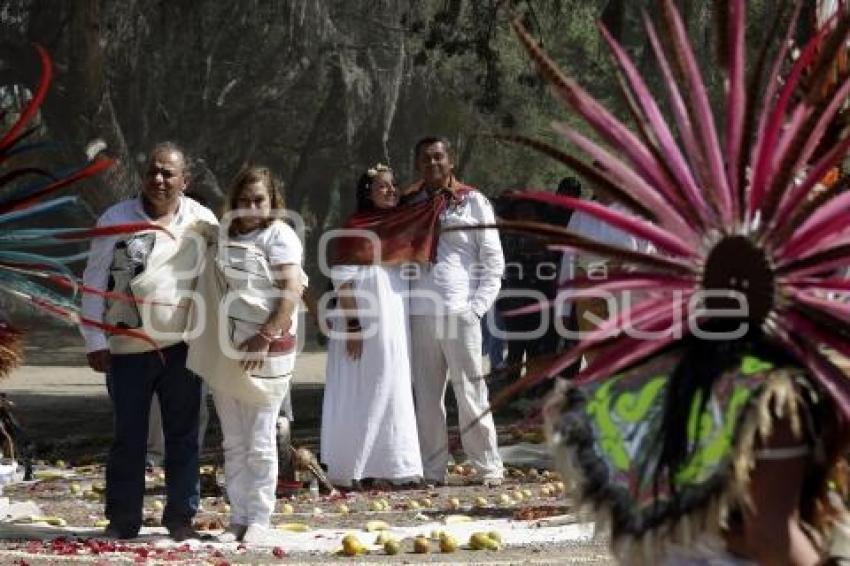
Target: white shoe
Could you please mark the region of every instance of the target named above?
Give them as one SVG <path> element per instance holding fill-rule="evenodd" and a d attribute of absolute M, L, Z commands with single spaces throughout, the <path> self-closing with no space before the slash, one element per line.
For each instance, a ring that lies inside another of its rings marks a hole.
<path fill-rule="evenodd" d="M 230 524 L 224 532 L 217 536 L 217 541 L 223 543 L 242 542 L 248 526 L 236 524 Z"/>
<path fill-rule="evenodd" d="M 264 525 L 253 523 L 247 527 L 241 540 L 245 543 L 250 544 L 266 545 L 274 543 L 272 530 Z"/>

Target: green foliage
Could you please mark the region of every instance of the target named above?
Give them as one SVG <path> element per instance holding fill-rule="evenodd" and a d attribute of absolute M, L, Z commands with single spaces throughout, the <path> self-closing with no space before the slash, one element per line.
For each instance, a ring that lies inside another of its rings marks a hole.
<path fill-rule="evenodd" d="M 352 183 L 360 171 L 378 161 L 390 161 L 401 184 L 413 180 L 411 148 L 421 135 L 444 134 L 454 143 L 460 176 L 490 194 L 519 187 L 553 188 L 569 170 L 526 149 L 494 142 L 488 134 L 507 131 L 526 134 L 560 143 L 548 127 L 553 120 L 575 120 L 541 83 L 508 26 L 510 11 L 519 15 L 561 67 L 625 120 L 629 119 L 615 72 L 596 28 L 600 18 L 632 55 L 652 87 L 658 87 L 655 65 L 644 38 L 641 10 L 652 12 L 653 0 L 424 0 L 273 0 L 166 2 L 155 0 L 0 0 L 0 23 L 50 45 L 58 62 L 57 89 L 61 94 L 79 81 L 90 80 L 85 62 L 102 60 L 108 91 L 87 92 L 98 103 L 109 98 L 131 162 L 157 140 L 174 139 L 184 144 L 223 189 L 241 165 L 249 161 L 269 163 L 286 180 L 287 201 L 305 215 L 317 233 L 343 218 L 353 205 Z M 711 60 L 712 2 L 682 2 L 685 17 L 701 59 Z M 98 10 L 98 41 L 88 45 L 82 57 L 74 54 L 79 45 L 69 32 L 85 7 Z M 777 4 L 768 0 L 749 1 L 749 34 L 766 35 Z M 720 91 L 721 77 L 712 63 L 706 77 L 715 94 Z M 54 96 L 55 116 L 67 115 L 71 101 Z M 89 139 L 72 139 L 66 141 L 80 148 Z"/>

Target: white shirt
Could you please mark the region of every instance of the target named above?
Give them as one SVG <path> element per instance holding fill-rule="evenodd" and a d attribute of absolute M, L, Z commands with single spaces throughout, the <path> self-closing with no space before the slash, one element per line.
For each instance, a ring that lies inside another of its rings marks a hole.
<path fill-rule="evenodd" d="M 264 253 L 269 265 L 273 266 L 291 264 L 301 265 L 303 261 L 303 245 L 295 231 L 287 223 L 277 219 L 265 228 L 255 230 L 250 232 L 229 237 L 232 241 L 249 244 L 257 247 Z"/>
<path fill-rule="evenodd" d="M 634 251 L 639 249 L 639 242 L 635 237 L 595 217 L 578 210 L 573 213 L 567 226 L 568 230 L 574 234 L 596 242 Z M 568 252 L 563 253 L 559 279 L 559 284 L 575 278 L 575 270 L 577 266 L 587 269 L 591 264 L 608 262 L 605 258 L 584 252 Z M 614 203 L 610 208 L 622 212 L 627 212 L 626 208 Z"/>
<path fill-rule="evenodd" d="M 127 235 L 97 238 L 92 241 L 86 268 L 83 274 L 83 281 L 85 285 L 101 290 L 109 290 L 110 269 L 115 259 L 116 243 L 129 240 Z M 136 222 L 154 222 L 145 212 L 140 197 L 120 202 L 107 209 L 97 221 L 97 227 Z M 190 198 L 183 196 L 179 202 L 178 208 L 171 222 L 166 228 L 173 232 L 177 232 L 199 220 L 217 224 L 218 222 L 212 211 Z M 106 308 L 106 302 L 103 296 L 86 293 L 82 297 L 81 315 L 97 322 L 103 322 Z M 80 326 L 86 345 L 86 352 L 108 349 L 107 337 L 102 330 L 88 326 Z M 120 292 L 126 292 L 121 289 L 114 289 Z"/>
<path fill-rule="evenodd" d="M 435 263 L 424 267 L 422 273 L 412 281 L 411 292 L 410 313 L 416 315 L 455 314 L 471 311 L 480 318 L 487 312 L 498 294 L 504 269 L 504 258 L 497 229 L 481 230 L 460 230 L 440 233 Z M 495 216 L 489 200 L 479 192 L 473 190 L 466 194 L 458 204 L 449 204 L 440 217 L 440 229 L 495 223 Z"/>
<path fill-rule="evenodd" d="M 242 298 L 229 303 L 229 314 L 233 329 L 234 348 L 255 334 L 280 301 L 280 292 L 277 288 L 272 270 L 275 266 L 295 264 L 301 267 L 303 262 L 303 244 L 294 230 L 282 220 L 276 220 L 267 227 L 229 237 L 229 242 L 218 249 L 219 259 L 223 264 L 229 291 Z M 295 361 L 295 349 L 288 353 L 269 357 L 262 368 L 253 372 L 254 376 L 272 377 L 291 372 Z M 252 304 L 258 302 L 267 308 L 260 311 L 261 319 L 252 321 L 239 314 L 254 311 L 243 304 L 246 299 Z M 298 329 L 300 299 L 291 315 L 289 328 L 287 334 L 295 336 Z M 300 268 L 300 282 L 305 288 L 308 284 L 308 277 Z M 236 243 L 244 247 L 240 251 L 229 243 Z M 251 257 L 257 255 L 253 250 L 259 251 L 259 257 Z"/>

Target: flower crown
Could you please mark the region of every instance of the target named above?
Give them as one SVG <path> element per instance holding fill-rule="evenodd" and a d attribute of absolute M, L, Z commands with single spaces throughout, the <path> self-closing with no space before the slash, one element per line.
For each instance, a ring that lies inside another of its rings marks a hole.
<path fill-rule="evenodd" d="M 381 163 L 377 163 L 376 165 L 371 168 L 367 170 L 366 175 L 371 179 L 378 175 L 379 173 L 388 172 L 392 171 L 390 167 Z"/>

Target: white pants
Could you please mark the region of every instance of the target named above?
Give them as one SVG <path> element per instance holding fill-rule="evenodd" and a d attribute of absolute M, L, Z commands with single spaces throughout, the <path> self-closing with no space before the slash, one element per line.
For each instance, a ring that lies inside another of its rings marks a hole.
<path fill-rule="evenodd" d="M 488 389 L 482 375 L 481 349 L 482 345 L 480 321 L 472 312 L 463 314 L 442 316 L 411 315 L 411 363 L 417 422 L 424 475 L 427 480 L 443 481 L 449 459 L 445 401 L 447 378 L 451 381 L 457 402 L 462 445 L 468 459 L 485 478 L 502 478 L 503 466 L 498 452 L 497 437 L 492 415 L 488 413 L 471 427 L 469 426 L 489 409 Z"/>
<path fill-rule="evenodd" d="M 162 466 L 165 458 L 165 443 L 160 406 L 157 394 L 153 394 L 149 416 L 148 437 L 146 448 L 146 462 L 156 466 Z M 209 389 L 206 383 L 202 381 L 201 394 L 201 400 L 199 412 L 199 428 L 198 445 L 199 455 L 203 450 L 204 440 L 209 418 L 209 411 L 207 401 L 207 397 Z"/>
<path fill-rule="evenodd" d="M 223 435 L 224 464 L 226 488 L 231 507 L 231 524 L 247 526 L 253 523 L 268 527 L 276 500 L 275 494 L 278 472 L 278 460 L 276 426 L 282 399 L 262 407 L 245 404 L 218 390 L 213 390 L 213 396 Z"/>

